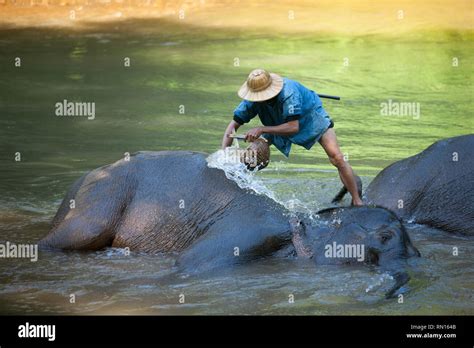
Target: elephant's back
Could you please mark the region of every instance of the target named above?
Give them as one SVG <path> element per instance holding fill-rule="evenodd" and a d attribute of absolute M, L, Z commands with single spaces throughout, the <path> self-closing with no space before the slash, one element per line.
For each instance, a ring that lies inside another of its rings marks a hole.
<path fill-rule="evenodd" d="M 98 249 L 105 246 L 126 247 L 136 251 L 158 252 L 181 251 L 187 248 L 200 237 L 209 232 L 219 235 L 225 229 L 242 225 L 242 216 L 246 219 L 248 233 L 251 235 L 263 222 L 255 224 L 260 219 L 266 223 L 269 231 L 276 227 L 278 232 L 285 231 L 287 223 L 282 215 L 285 209 L 269 198 L 252 194 L 227 178 L 223 170 L 207 167 L 206 154 L 186 151 L 165 151 L 163 152 L 139 152 L 129 157 L 91 171 L 76 182 L 69 191 L 59 210 L 50 234 L 43 239 L 44 246 L 66 249 Z M 74 209 L 69 208 L 69 198 L 75 201 Z"/>
<path fill-rule="evenodd" d="M 222 170 L 209 168 L 206 159 L 207 155 L 202 153 L 183 151 L 167 151 L 163 152 L 140 152 L 130 157 L 131 170 L 134 177 L 139 178 L 133 197 L 123 214 L 113 245 L 119 247 L 127 246 L 135 250 L 154 252 L 182 251 L 188 247 L 198 238 L 207 232 L 216 221 L 228 215 L 238 203 L 250 198 L 234 182 L 226 178 Z"/>
<path fill-rule="evenodd" d="M 473 234 L 474 227 L 474 134 L 457 137 L 438 141 L 419 154 L 397 162 L 384 169 L 372 182 L 367 188 L 366 195 L 370 202 L 389 208 L 405 219 L 412 219 L 417 222 L 431 225 L 448 231 L 466 234 Z"/>
<path fill-rule="evenodd" d="M 226 178 L 224 171 L 208 167 L 205 153 L 188 151 L 170 151 L 150 152 L 146 151 L 137 153 L 131 156 L 130 161 L 132 175 L 139 178 L 134 198 L 141 199 L 155 199 L 159 197 L 163 204 L 168 203 L 173 206 L 177 201 L 181 202 L 181 207 L 187 204 L 200 202 L 204 204 L 209 204 L 213 201 L 222 201 L 224 196 L 239 196 L 245 193 L 238 187 L 236 183 Z"/>

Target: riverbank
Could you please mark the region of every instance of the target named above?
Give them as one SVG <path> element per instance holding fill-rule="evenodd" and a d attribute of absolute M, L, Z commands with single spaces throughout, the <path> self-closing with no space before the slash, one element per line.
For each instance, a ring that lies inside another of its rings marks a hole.
<path fill-rule="evenodd" d="M 403 0 L 395 2 L 389 0 L 379 1 L 367 0 L 357 1 L 343 0 L 293 1 L 285 0 L 281 1 L 243 0 L 236 1 L 214 0 L 176 1 L 154 0 L 137 1 L 85 0 L 19 0 L 14 3 L 10 0 L 0 0 L 0 26 L 12 28 L 39 27 L 66 27 L 81 30 L 86 30 L 95 24 L 140 19 L 164 19 L 192 26 L 203 27 L 216 30 L 220 28 L 283 33 L 326 32 L 347 35 L 382 34 L 398 34 L 411 31 L 428 30 L 472 30 L 474 26 L 473 6 L 471 0 L 461 0 L 454 3 L 447 0 L 423 0 L 417 1 Z"/>

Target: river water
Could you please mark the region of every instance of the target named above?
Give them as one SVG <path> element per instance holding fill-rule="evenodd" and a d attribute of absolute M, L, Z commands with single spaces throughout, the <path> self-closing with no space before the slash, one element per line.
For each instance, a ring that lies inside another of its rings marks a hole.
<path fill-rule="evenodd" d="M 236 91 L 250 69 L 262 66 L 298 80 L 321 93 L 342 95 L 341 102 L 323 101 L 334 121 L 342 149 L 366 186 L 381 169 L 394 161 L 417 153 L 438 139 L 473 132 L 472 104 L 473 53 L 472 34 L 459 31 L 428 31 L 405 36 L 363 35 L 356 36 L 299 34 L 290 38 L 282 34 L 244 33 L 238 30 L 216 31 L 198 27 L 189 30 L 167 21 L 126 21 L 121 23 L 95 24 L 81 31 L 40 28 L 0 30 L 0 242 L 34 243 L 48 232 L 49 224 L 70 184 L 85 172 L 139 150 L 193 150 L 213 153 L 218 149 L 222 133 L 238 101 Z M 474 240 L 450 235 L 421 226 L 409 225 L 409 231 L 423 258 L 410 261 L 411 280 L 405 289 L 404 301 L 386 300 L 382 296 L 392 281 L 375 269 L 346 267 L 319 267 L 308 261 L 270 259 L 229 270 L 221 270 L 199 277 L 173 276 L 173 255 L 126 254 L 121 249 L 109 249 L 97 252 L 40 252 L 39 261 L 0 259 L 0 314 L 76 313 L 85 314 L 474 314 Z M 289 160 L 273 149 L 271 166 L 252 177 L 254 187 L 298 211 L 314 211 L 327 207 L 341 184 L 320 147 L 316 146 L 310 151 L 295 147 Z M 55 103 L 65 101 L 95 102 L 95 118 L 55 116 Z M 381 116 L 381 104 L 389 101 L 419 103 L 420 115 Z M 14 66 L 15 57 L 21 58 L 21 67 Z M 124 58 L 130 58 L 130 67 L 124 67 Z M 453 67 L 453 57 L 458 57 L 460 64 Z M 22 161 L 14 161 L 18 152 Z M 73 293 L 76 303 L 69 303 Z M 455 246 L 460 254 L 453 256 Z"/>

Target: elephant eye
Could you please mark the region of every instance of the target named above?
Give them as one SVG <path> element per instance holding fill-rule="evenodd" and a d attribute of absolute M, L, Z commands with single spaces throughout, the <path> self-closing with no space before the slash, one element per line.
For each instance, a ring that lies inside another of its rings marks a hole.
<path fill-rule="evenodd" d="M 389 231 L 384 231 L 379 234 L 379 239 L 382 244 L 384 244 L 389 240 L 392 238 L 392 233 Z"/>

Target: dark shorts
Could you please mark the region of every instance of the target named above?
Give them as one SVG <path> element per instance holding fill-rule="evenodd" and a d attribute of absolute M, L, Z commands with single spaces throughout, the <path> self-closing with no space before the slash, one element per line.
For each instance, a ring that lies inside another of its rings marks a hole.
<path fill-rule="evenodd" d="M 330 123 L 328 127 L 324 133 L 329 129 L 332 128 L 334 128 L 334 121 L 333 123 L 332 119 L 330 119 Z M 321 139 L 319 139 L 318 141 L 320 144 L 321 140 Z"/>
<path fill-rule="evenodd" d="M 301 143 L 294 141 L 294 139 L 289 140 L 290 144 L 289 145 L 282 141 L 283 136 L 275 136 L 271 134 L 264 134 L 263 136 L 269 143 L 274 145 L 286 156 L 288 156 L 291 145 L 291 143 L 296 144 L 302 146 L 308 150 L 317 142 L 320 142 L 322 135 L 330 128 L 334 128 L 334 123 L 328 115 L 324 115 L 316 113 L 315 114 L 316 119 L 311 120 L 316 124 L 315 136 L 314 140 L 305 142 L 307 143 Z M 278 139 L 279 144 L 274 143 Z M 329 120 L 329 126 L 327 121 Z"/>

